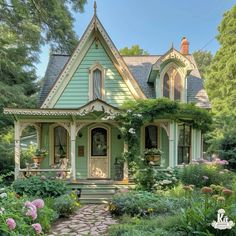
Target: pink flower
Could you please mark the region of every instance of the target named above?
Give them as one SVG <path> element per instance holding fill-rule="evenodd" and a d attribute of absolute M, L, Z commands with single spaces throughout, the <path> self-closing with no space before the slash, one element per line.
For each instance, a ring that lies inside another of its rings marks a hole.
<path fill-rule="evenodd" d="M 44 201 L 41 199 L 37 199 L 33 201 L 32 200 L 32 204 L 37 208 L 43 208 L 44 206 Z"/>
<path fill-rule="evenodd" d="M 26 207 L 34 211 L 38 211 L 37 210 L 36 206 L 29 201 L 26 201 L 25 203 L 25 207 Z"/>
<path fill-rule="evenodd" d="M 34 223 L 36 224 L 32 224 L 32 226 L 38 235 L 39 234 L 42 232 L 42 228 L 40 224 L 38 223 Z"/>
<path fill-rule="evenodd" d="M 16 224 L 13 218 L 9 218 L 6 220 L 6 224 L 7 224 L 9 229 L 12 230 L 14 230 L 16 228 Z"/>
<path fill-rule="evenodd" d="M 31 216 L 34 221 L 37 217 L 37 212 L 31 209 L 29 209 L 26 213 L 27 216 Z"/>

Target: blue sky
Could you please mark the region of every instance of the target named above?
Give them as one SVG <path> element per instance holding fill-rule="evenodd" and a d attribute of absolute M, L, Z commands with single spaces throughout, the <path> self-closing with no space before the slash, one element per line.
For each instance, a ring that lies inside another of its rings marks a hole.
<path fill-rule="evenodd" d="M 169 49 L 172 42 L 175 48 L 179 50 L 181 38 L 186 35 L 190 43 L 190 52 L 201 49 L 210 51 L 214 54 L 219 47 L 218 41 L 214 38 L 217 34 L 217 28 L 225 11 L 229 10 L 235 3 L 235 0 L 145 0 L 97 0 L 97 14 L 100 20 L 116 46 L 119 49 L 126 46 L 130 47 L 134 44 L 139 44 L 145 50 L 152 54 L 158 55 L 164 53 Z M 75 20 L 74 28 L 79 37 L 82 35 L 93 15 L 93 1 L 89 0 L 85 7 L 85 12 L 81 14 L 80 13 L 74 14 Z M 37 66 L 37 76 L 43 77 L 47 66 L 49 54 L 49 46 L 44 46 L 40 55 L 40 62 Z"/>

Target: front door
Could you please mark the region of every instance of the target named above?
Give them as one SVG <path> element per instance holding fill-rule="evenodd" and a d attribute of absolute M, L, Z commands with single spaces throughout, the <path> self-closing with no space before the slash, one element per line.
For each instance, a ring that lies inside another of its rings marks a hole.
<path fill-rule="evenodd" d="M 89 178 L 101 179 L 104 178 L 109 178 L 109 134 L 107 129 L 102 127 L 94 127 L 96 128 L 91 128 L 89 132 L 89 162 Z"/>

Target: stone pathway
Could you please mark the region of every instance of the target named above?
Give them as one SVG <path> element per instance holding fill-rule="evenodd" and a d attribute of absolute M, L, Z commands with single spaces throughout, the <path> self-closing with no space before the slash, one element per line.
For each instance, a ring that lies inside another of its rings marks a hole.
<path fill-rule="evenodd" d="M 106 235 L 106 232 L 109 226 L 117 223 L 117 221 L 113 219 L 108 210 L 107 205 L 101 204 L 103 205 L 99 205 L 89 204 L 91 205 L 86 205 L 80 208 L 76 213 L 76 214 L 67 219 L 60 220 L 55 223 L 52 228 L 51 233 L 47 235 L 50 236 L 82 236 L 87 235 L 91 236 L 102 235 Z"/>

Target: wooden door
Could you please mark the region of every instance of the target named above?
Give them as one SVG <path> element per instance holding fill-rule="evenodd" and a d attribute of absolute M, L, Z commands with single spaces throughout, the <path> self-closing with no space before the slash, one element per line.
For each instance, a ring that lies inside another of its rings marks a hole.
<path fill-rule="evenodd" d="M 103 127 L 95 127 L 91 129 L 90 128 L 89 137 L 89 178 L 100 179 L 104 179 L 109 178 L 109 133 L 107 129 Z"/>

